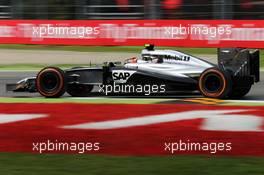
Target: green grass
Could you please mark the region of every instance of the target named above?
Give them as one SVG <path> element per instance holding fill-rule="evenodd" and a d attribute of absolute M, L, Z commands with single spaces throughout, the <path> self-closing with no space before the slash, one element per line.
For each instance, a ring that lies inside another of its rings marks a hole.
<path fill-rule="evenodd" d="M 264 65 L 264 55 L 262 50 L 261 55 L 260 59 L 261 57 L 260 61 L 260 65 L 263 69 Z"/>
<path fill-rule="evenodd" d="M 231 106 L 264 106 L 264 102 L 263 101 L 261 102 L 247 102 L 249 101 L 241 102 L 233 102 L 229 101 L 231 102 L 224 103 L 220 105 Z"/>
<path fill-rule="evenodd" d="M 42 97 L 26 98 L 21 97 L 19 98 L 12 98 L 0 97 L 0 103 L 87 103 L 106 104 L 151 104 L 163 102 L 167 101 L 170 99 L 162 98 L 137 98 L 104 98 L 106 97 L 98 98 L 92 98 L 94 97 L 88 98 L 46 98 Z"/>
<path fill-rule="evenodd" d="M 19 71 L 19 70 L 23 71 L 27 70 L 28 71 L 38 71 L 43 68 L 48 66 L 52 66 L 59 67 L 62 69 L 65 69 L 75 67 L 86 66 L 90 67 L 91 66 L 95 66 L 94 64 L 90 65 L 91 64 L 51 64 L 53 65 L 45 64 L 0 64 L 0 71 L 9 70 L 14 70 Z"/>
<path fill-rule="evenodd" d="M 155 157 L 157 156 L 149 157 L 128 157 L 88 155 L 70 155 L 46 154 L 40 155 L 36 154 L 14 153 L 0 153 L 0 164 L 1 174 L 12 175 L 53 175 L 57 174 L 70 175 L 76 174 L 81 175 L 83 174 L 88 175 L 97 175 L 101 174 L 114 175 L 145 175 L 166 174 L 170 175 L 174 174 L 189 175 L 199 174 L 208 175 L 264 175 L 264 158 L 242 157 L 215 157 L 193 156 L 173 156 Z"/>
<path fill-rule="evenodd" d="M 138 98 L 120 97 L 108 97 L 110 98 L 104 97 L 92 97 L 84 98 L 86 97 L 74 98 L 70 97 L 54 98 L 34 97 L 32 98 L 20 96 L 20 98 L 18 93 L 18 97 L 14 98 L 6 97 L 0 97 L 0 103 L 72 103 L 103 104 L 176 104 L 174 103 L 178 100 L 177 99 L 172 98 L 168 97 L 151 97 L 143 96 Z M 264 106 L 264 102 L 257 102 L 239 101 L 239 102 L 231 100 L 228 100 L 224 102 L 216 105 L 221 106 Z M 181 104 L 181 99 L 177 101 Z"/>
<path fill-rule="evenodd" d="M 69 46 L 49 45 L 29 45 L 11 44 L 0 44 L 0 49 L 7 49 L 26 50 L 50 50 L 67 51 L 86 52 L 133 52 L 138 53 L 142 50 L 143 46 Z M 189 53 L 202 54 L 216 54 L 216 49 L 214 48 L 193 48 L 173 47 L 158 47 L 156 48 L 163 49 L 176 49 L 184 51 Z"/>

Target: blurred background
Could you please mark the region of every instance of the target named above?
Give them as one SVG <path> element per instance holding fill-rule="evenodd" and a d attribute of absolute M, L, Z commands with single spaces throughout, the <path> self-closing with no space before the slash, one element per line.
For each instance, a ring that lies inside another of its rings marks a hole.
<path fill-rule="evenodd" d="M 0 0 L 0 19 L 264 19 L 264 0 Z"/>

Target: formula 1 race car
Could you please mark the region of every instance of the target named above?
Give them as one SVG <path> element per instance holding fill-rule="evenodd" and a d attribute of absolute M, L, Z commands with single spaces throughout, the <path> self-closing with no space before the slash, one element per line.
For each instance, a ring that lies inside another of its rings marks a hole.
<path fill-rule="evenodd" d="M 99 67 L 79 67 L 63 70 L 56 67 L 47 67 L 38 72 L 37 76 L 26 78 L 12 85 L 7 85 L 7 90 L 18 91 L 38 92 L 45 97 L 60 97 L 66 92 L 72 96 L 87 96 L 92 90 L 94 86 L 107 87 L 111 85 L 126 85 L 133 86 L 156 85 L 152 93 L 160 91 L 164 92 L 173 91 L 200 91 L 203 96 L 214 98 L 241 98 L 249 92 L 253 84 L 259 81 L 259 50 L 252 50 L 240 48 L 224 48 L 218 49 L 218 65 L 216 65 L 191 55 L 175 50 L 155 50 L 154 45 L 148 44 L 142 51 L 140 58 L 131 58 L 127 60 L 124 65 L 119 66 L 112 62 L 108 62 L 106 65 Z M 141 92 L 145 90 L 141 88 Z"/>

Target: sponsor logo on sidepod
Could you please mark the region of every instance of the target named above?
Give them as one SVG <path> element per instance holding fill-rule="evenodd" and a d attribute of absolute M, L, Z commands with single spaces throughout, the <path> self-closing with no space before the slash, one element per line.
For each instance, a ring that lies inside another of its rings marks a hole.
<path fill-rule="evenodd" d="M 114 82 L 119 83 L 126 83 L 130 76 L 134 74 L 136 71 L 131 71 L 117 70 L 113 70 L 112 75 L 112 79 L 113 77 Z"/>

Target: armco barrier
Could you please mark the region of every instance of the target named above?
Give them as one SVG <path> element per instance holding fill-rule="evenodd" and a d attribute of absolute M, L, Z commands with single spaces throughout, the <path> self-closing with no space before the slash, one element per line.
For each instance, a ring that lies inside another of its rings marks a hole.
<path fill-rule="evenodd" d="M 65 45 L 142 45 L 146 43 L 153 43 L 160 46 L 174 46 L 197 47 L 237 47 L 260 48 L 264 48 L 264 20 L 0 20 L 0 43 L 27 44 L 42 44 Z"/>

